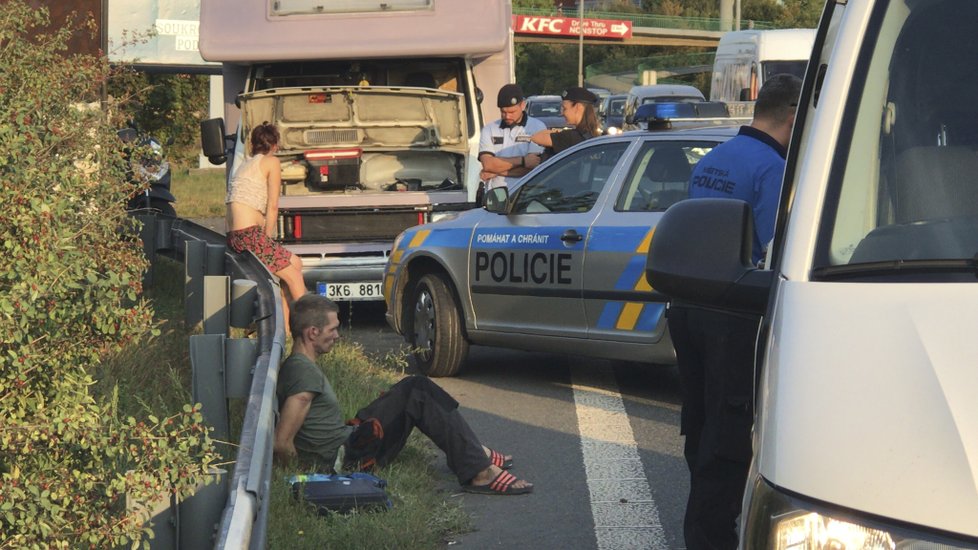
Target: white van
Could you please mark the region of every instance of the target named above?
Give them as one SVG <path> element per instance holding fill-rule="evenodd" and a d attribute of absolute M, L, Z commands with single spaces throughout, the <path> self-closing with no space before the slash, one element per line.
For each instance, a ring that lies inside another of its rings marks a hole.
<path fill-rule="evenodd" d="M 727 102 L 735 116 L 750 116 L 758 91 L 768 77 L 782 73 L 792 74 L 801 78 L 804 74 L 815 36 L 815 29 L 779 29 L 775 30 L 746 30 L 729 32 L 722 35 L 717 48 L 711 80 L 710 100 Z"/>
<path fill-rule="evenodd" d="M 978 548 L 978 200 L 978 70 L 978 34 L 973 32 L 978 3 L 971 0 L 867 0 L 859 2 L 829 1 L 818 30 L 788 156 L 777 226 L 766 269 L 750 266 L 752 213 L 745 203 L 732 200 L 687 200 L 672 206 L 658 224 L 650 248 L 646 273 L 653 287 L 669 296 L 714 308 L 764 313 L 756 355 L 757 380 L 754 454 L 741 517 L 741 547 L 754 549 Z"/>

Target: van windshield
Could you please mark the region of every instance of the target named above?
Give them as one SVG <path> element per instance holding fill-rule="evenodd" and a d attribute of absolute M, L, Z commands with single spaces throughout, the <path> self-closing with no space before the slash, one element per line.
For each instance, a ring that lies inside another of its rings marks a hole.
<path fill-rule="evenodd" d="M 862 265 L 866 272 L 947 273 L 971 270 L 972 282 L 978 244 L 978 102 L 978 69 L 978 36 L 968 28 L 978 17 L 978 3 L 968 0 L 932 0 L 909 3 L 888 3 L 876 40 L 866 42 L 869 51 L 860 56 L 868 66 L 856 73 L 867 75 L 863 82 L 854 83 L 848 99 L 857 114 L 842 132 L 830 183 L 815 262 L 815 274 L 857 273 Z"/>
<path fill-rule="evenodd" d="M 762 62 L 762 68 L 764 81 L 766 81 L 775 75 L 784 73 L 793 75 L 799 78 L 804 78 L 804 74 L 807 66 L 807 60 L 788 60 L 784 61 L 766 61 Z"/>

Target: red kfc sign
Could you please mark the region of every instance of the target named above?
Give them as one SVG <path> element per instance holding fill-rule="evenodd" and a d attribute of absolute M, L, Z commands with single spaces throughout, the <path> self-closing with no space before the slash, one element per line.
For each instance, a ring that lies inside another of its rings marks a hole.
<path fill-rule="evenodd" d="M 577 18 L 542 16 L 513 15 L 513 29 L 516 34 L 579 36 L 581 32 L 581 20 Z M 632 21 L 619 20 L 583 19 L 583 33 L 585 37 L 594 38 L 619 39 L 630 38 L 632 34 Z"/>

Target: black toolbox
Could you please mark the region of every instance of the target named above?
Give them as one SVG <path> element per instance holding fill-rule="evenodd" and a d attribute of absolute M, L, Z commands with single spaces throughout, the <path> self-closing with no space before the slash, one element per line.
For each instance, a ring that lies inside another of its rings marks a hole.
<path fill-rule="evenodd" d="M 392 504 L 385 490 L 386 481 L 366 473 L 355 473 L 347 475 L 336 475 L 318 474 L 299 476 L 294 476 L 291 483 L 293 497 L 315 505 L 320 515 L 324 515 L 330 512 L 346 513 L 355 510 L 385 510 L 391 508 Z"/>

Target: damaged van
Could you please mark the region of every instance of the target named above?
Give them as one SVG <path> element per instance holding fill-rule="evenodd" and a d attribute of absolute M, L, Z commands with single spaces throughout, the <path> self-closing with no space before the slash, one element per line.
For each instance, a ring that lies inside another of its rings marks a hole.
<path fill-rule="evenodd" d="M 494 91 L 513 79 L 510 1 L 506 0 L 466 3 L 439 0 L 394 0 L 380 4 L 341 2 L 329 5 L 301 0 L 209 0 L 201 5 L 200 52 L 206 60 L 222 62 L 226 117 L 202 123 L 202 145 L 212 162 L 228 161 L 228 182 L 247 155 L 247 137 L 257 124 L 273 122 L 281 132 L 282 195 L 279 199 L 278 239 L 302 260 L 305 285 L 338 301 L 381 300 L 382 273 L 394 239 L 402 230 L 474 207 L 479 183 L 478 134 L 485 121 L 499 117 L 495 105 L 482 105 L 482 89 Z M 274 40 L 256 40 L 262 36 L 275 36 Z M 224 127 L 232 131 L 225 142 Z"/>

